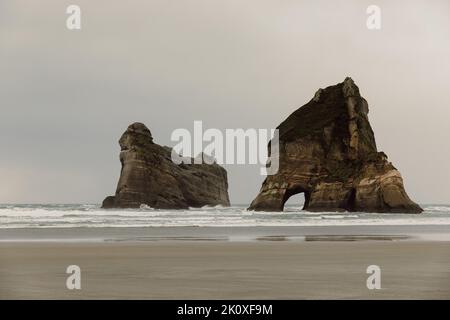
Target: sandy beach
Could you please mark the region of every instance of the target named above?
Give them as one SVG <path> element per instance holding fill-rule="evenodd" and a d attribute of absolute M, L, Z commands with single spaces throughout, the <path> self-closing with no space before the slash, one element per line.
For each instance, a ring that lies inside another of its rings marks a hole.
<path fill-rule="evenodd" d="M 405 233 L 392 231 L 389 236 L 377 234 L 375 227 L 372 233 L 362 229 L 350 236 L 348 231 L 336 229 L 328 230 L 284 230 L 288 233 L 297 237 L 282 236 L 280 230 L 271 232 L 252 229 L 256 239 L 246 241 L 225 239 L 226 230 L 210 228 L 195 232 L 198 236 L 189 238 L 189 229 L 169 238 L 161 239 L 158 235 L 159 229 L 154 229 L 145 241 L 125 240 L 116 235 L 115 241 L 91 240 L 86 234 L 100 232 L 92 229 L 84 232 L 85 241 L 70 239 L 54 239 L 59 230 L 34 230 L 34 240 L 11 238 L 7 242 L 8 234 L 2 231 L 0 246 L 0 299 L 277 299 L 450 299 L 450 242 L 422 240 L 418 237 L 394 237 Z M 70 265 L 78 265 L 81 269 L 81 290 L 67 290 L 65 269 Z M 378 265 L 381 269 L 381 290 L 369 290 L 366 286 L 366 268 L 370 265 Z M 125 230 L 109 230 L 109 232 L 124 234 Z M 25 237 L 17 230 L 9 233 Z M 164 234 L 176 234 L 173 230 L 169 232 L 165 229 Z M 250 230 L 240 230 L 243 235 Z M 312 235 L 298 240 L 306 234 Z M 217 234 L 216 238 L 207 235 Z"/>

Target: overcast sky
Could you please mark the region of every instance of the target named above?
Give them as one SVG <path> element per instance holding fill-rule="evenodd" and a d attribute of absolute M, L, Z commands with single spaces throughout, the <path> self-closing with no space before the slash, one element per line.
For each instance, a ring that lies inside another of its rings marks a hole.
<path fill-rule="evenodd" d="M 205 128 L 274 128 L 292 112 L 311 99 L 317 89 L 343 81 L 346 76 L 352 77 L 369 103 L 369 115 L 378 146 L 402 173 L 407 191 L 413 200 L 422 203 L 450 203 L 450 4 L 449 0 L 419 1 L 372 1 L 228 0 L 151 1 L 27 0 L 0 0 L 0 203 L 100 203 L 106 195 L 114 194 L 120 171 L 118 139 L 129 124 L 136 121 L 143 122 L 150 128 L 157 143 L 173 146 L 169 136 L 175 128 L 193 129 L 193 120 L 203 120 Z M 228 166 L 231 202 L 249 204 L 259 190 L 262 180 L 258 167 Z M 66 6 L 78 4 L 82 11 L 82 30 L 70 31 L 66 28 Z M 382 11 L 382 29 L 377 31 L 366 29 L 366 8 L 371 4 L 379 5 Z"/>

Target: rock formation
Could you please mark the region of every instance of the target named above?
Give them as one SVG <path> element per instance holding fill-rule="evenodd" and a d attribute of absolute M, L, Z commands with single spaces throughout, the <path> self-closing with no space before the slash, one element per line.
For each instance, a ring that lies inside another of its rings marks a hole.
<path fill-rule="evenodd" d="M 184 209 L 190 207 L 201 207 L 207 205 L 213 206 L 218 205 L 229 206 L 227 175 L 226 170 L 217 164 L 175 164 L 171 158 L 172 148 L 164 147 L 154 143 L 150 130 L 144 124 L 138 123 L 131 124 L 120 139 L 119 143 L 121 148 L 120 159 L 122 166 L 120 177 L 115 196 L 109 196 L 103 202 L 102 208 L 138 208 L 142 205 L 147 205 L 154 208 L 169 209 Z"/>
<path fill-rule="evenodd" d="M 375 212 L 419 213 L 423 210 L 407 196 L 400 173 L 387 159 L 386 154 L 377 151 L 374 135 L 368 119 L 368 104 L 351 78 L 346 78 L 343 83 L 318 90 L 311 101 L 297 110 L 279 125 L 279 170 L 277 174 L 267 177 L 259 193 L 250 206 L 249 210 L 270 211 L 282 211 L 285 203 L 291 195 L 304 192 L 305 197 L 304 209 L 310 211 L 352 211 Z"/>

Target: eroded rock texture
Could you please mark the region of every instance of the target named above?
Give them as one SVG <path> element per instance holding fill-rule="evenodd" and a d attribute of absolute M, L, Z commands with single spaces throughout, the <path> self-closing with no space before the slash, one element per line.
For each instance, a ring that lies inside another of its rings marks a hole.
<path fill-rule="evenodd" d="M 345 211 L 419 213 L 423 211 L 416 203 L 412 202 L 405 191 L 400 173 L 387 159 L 386 154 L 377 151 L 374 135 L 368 119 L 368 103 L 360 94 L 359 89 L 351 78 L 346 78 L 344 82 L 324 89 L 319 89 L 311 101 L 297 110 L 278 126 L 280 143 L 279 148 L 280 164 L 278 173 L 266 178 L 259 193 L 250 206 L 249 210 L 272 211 L 282 211 L 285 203 L 290 196 L 303 192 L 305 196 L 304 210 L 313 211 Z"/>
<path fill-rule="evenodd" d="M 213 206 L 218 205 L 229 206 L 227 175 L 225 169 L 216 164 L 175 164 L 171 159 L 171 148 L 158 145 L 154 143 L 150 130 L 144 124 L 138 123 L 131 124 L 120 139 L 119 143 L 121 148 L 120 157 L 122 168 L 115 196 L 109 196 L 103 202 L 102 208 L 137 208 L 144 204 L 154 208 L 169 209 L 182 209 L 190 207 L 201 207 L 207 205 Z"/>

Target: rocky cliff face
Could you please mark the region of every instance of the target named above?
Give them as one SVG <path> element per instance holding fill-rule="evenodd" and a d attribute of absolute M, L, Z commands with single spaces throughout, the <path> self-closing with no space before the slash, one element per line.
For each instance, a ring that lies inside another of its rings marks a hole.
<path fill-rule="evenodd" d="M 102 208 L 137 208 L 144 204 L 154 208 L 171 209 L 182 209 L 190 207 L 201 207 L 207 205 L 213 206 L 218 205 L 229 206 L 227 175 L 225 169 L 216 164 L 175 164 L 171 159 L 171 148 L 158 145 L 154 143 L 150 130 L 144 124 L 138 123 L 131 124 L 120 139 L 119 143 L 121 148 L 120 159 L 122 166 L 120 177 L 115 196 L 109 196 L 103 202 Z"/>
<path fill-rule="evenodd" d="M 368 104 L 351 78 L 346 78 L 343 83 L 318 90 L 312 100 L 297 110 L 279 125 L 279 170 L 277 174 L 267 177 L 262 186 L 260 192 L 251 204 L 249 210 L 274 211 L 282 211 L 285 203 L 290 196 L 303 192 L 305 196 L 304 210 L 313 211 L 354 211 L 377 212 L 419 213 L 423 210 L 407 196 L 400 173 L 387 159 L 386 154 L 377 151 L 374 135 L 368 119 Z"/>

